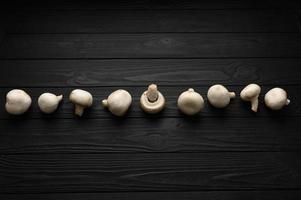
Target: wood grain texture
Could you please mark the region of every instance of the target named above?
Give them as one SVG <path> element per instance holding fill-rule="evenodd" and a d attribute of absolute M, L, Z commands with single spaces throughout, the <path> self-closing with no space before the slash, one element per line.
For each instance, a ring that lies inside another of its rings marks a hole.
<path fill-rule="evenodd" d="M 4 12 L 0 12 L 0 47 L 1 45 L 3 40 L 6 32 L 6 15 L 7 17 L 6 13 L 7 14 L 5 10 Z"/>
<path fill-rule="evenodd" d="M 1 46 L 3 39 L 4 41 L 5 34 L 5 30 L 4 30 L 0 28 L 0 46 Z"/>
<path fill-rule="evenodd" d="M 301 165 L 298 154 L 290 153 L 198 153 L 180 154 L 175 154 L 80 154 L 66 155 L 62 154 L 54 155 L 2 155 L 0 158 L 1 190 L 8 193 L 13 192 L 39 193 L 54 192 L 93 192 L 116 191 L 177 191 L 230 190 L 277 189 L 300 189 L 301 185 L 300 179 L 301 173 L 300 169 Z"/>
<path fill-rule="evenodd" d="M 297 18 L 289 11 L 281 10 L 196 10 L 167 10 L 162 11 L 148 10 L 139 11 L 135 10 L 119 11 L 97 11 L 93 10 L 85 11 L 68 11 L 64 10 L 58 11 L 42 11 L 27 11 L 12 13 L 9 14 L 7 28 L 8 33 L 92 33 L 132 33 L 155 32 L 249 32 L 299 32 Z"/>
<path fill-rule="evenodd" d="M 264 94 L 270 89 L 274 87 L 270 86 L 262 86 L 262 93 L 260 99 L 259 110 L 256 114 L 250 110 L 250 103 L 241 101 L 239 97 L 231 101 L 230 105 L 224 109 L 217 109 L 211 106 L 207 100 L 207 91 L 210 86 L 199 86 L 193 87 L 204 97 L 206 106 L 198 117 L 223 117 L 227 118 L 240 117 L 252 118 L 271 117 L 300 117 L 301 112 L 300 95 L 301 86 L 282 86 L 288 92 L 289 98 L 291 101 L 290 105 L 279 111 L 272 111 L 265 107 L 263 102 Z M 59 119 L 63 118 L 68 119 L 72 119 L 76 118 L 73 113 L 74 111 L 74 106 L 68 99 L 70 92 L 75 88 L 46 88 L 43 87 L 39 88 L 22 88 L 30 94 L 33 100 L 32 107 L 26 115 L 16 117 L 8 114 L 5 110 L 4 106 L 0 106 L 0 119 L 10 119 L 12 120 L 18 118 L 22 119 L 39 118 L 48 118 Z M 83 118 L 111 118 L 111 113 L 101 106 L 101 100 L 105 99 L 112 92 L 120 88 L 120 87 L 89 87 L 85 88 L 82 88 L 92 93 L 94 98 L 94 102 L 93 107 L 84 113 Z M 158 115 L 154 116 L 159 118 L 170 117 L 184 117 L 179 111 L 177 107 L 177 100 L 182 91 L 189 89 L 185 86 L 169 87 L 159 87 L 159 89 L 166 98 L 166 105 L 164 110 Z M 43 92 L 51 92 L 58 95 L 63 94 L 64 96 L 64 100 L 56 113 L 52 115 L 43 115 L 40 111 L 37 105 L 37 99 Z M 131 93 L 133 100 L 131 108 L 127 116 L 125 117 L 133 118 L 150 116 L 145 114 L 140 108 L 139 103 L 140 96 L 147 88 L 147 86 L 141 87 L 121 87 L 127 90 Z M 0 92 L 1 99 L 0 100 L 0 105 L 5 105 L 5 94 L 13 88 L 2 88 Z M 239 95 L 240 92 L 245 86 L 228 86 L 229 90 L 234 91 Z"/>
<path fill-rule="evenodd" d="M 297 190 L 283 190 L 281 191 L 213 191 L 191 192 L 129 192 L 107 193 L 61 193 L 39 194 L 6 194 L 0 195 L 0 199 L 11 200 L 42 200 L 40 199 L 49 200 L 53 200 L 57 199 L 64 200 L 83 200 L 81 199 L 90 200 L 130 200 L 151 200 L 155 199 L 174 200 L 200 200 L 198 199 L 207 200 L 239 200 L 243 199 L 248 200 L 254 200 L 260 198 L 260 200 L 299 200 L 301 196 L 301 192 Z"/>
<path fill-rule="evenodd" d="M 233 34 L 203 34 L 197 33 L 195 34 L 64 34 L 8 35 L 0 48 L 0 59 L 29 59 L 66 58 L 90 59 L 103 58 L 189 58 L 244 57 L 300 57 L 301 47 L 301 38 L 300 34 Z"/>
<path fill-rule="evenodd" d="M 63 119 L 57 120 L 53 119 L 25 120 L 1 120 L 0 133 L 0 150 L 1 154 L 24 154 L 33 153 L 37 154 L 48 153 L 95 153 L 154 152 L 221 152 L 234 151 L 238 152 L 247 151 L 251 152 L 268 151 L 301 151 L 300 126 L 301 118 L 266 118 L 262 119 L 254 118 L 203 118 L 199 119 L 179 118 L 172 119 L 163 117 L 155 118 L 146 117 L 133 119 L 131 118 L 119 119 L 113 118 L 107 119 L 88 120 L 82 119 L 74 120 Z"/>
<path fill-rule="evenodd" d="M 254 82 L 259 84 L 276 86 L 301 84 L 300 75 L 301 59 L 266 59 L 262 58 L 258 59 L 251 59 L 122 59 L 88 60 L 0 60 L 0 65 L 4 72 L 0 74 L 0 87 L 65 87 L 76 86 L 80 87 L 95 86 L 142 86 L 144 87 L 153 82 L 166 86 L 180 85 L 190 87 L 194 85 L 198 87 L 202 85 L 210 85 L 218 83 L 229 85 L 245 85 Z"/>
<path fill-rule="evenodd" d="M 296 13 L 296 15 L 298 23 L 299 32 L 301 32 L 301 9 L 299 9 L 295 11 Z"/>
<path fill-rule="evenodd" d="M 145 10 L 154 9 L 158 10 L 161 9 L 171 10 L 178 9 L 189 9 L 193 10 L 206 9 L 256 9 L 260 8 L 271 9 L 296 8 L 300 8 L 300 2 L 296 1 L 276 0 L 248 0 L 244 1 L 228 0 L 207 0 L 203 1 L 193 0 L 184 1 L 180 0 L 169 0 L 165 1 L 151 0 L 138 0 L 128 1 L 122 0 L 100 1 L 102 2 L 94 1 L 89 1 L 88 3 L 84 1 L 78 1 L 74 2 L 66 1 L 60 1 L 56 0 L 54 1 L 39 2 L 33 1 L 21 2 L 17 4 L 11 3 L 7 3 L 7 7 L 3 6 L 3 8 L 15 10 L 71 10 L 94 10 L 96 9 L 101 10 L 105 10 L 107 9 L 112 10 L 135 9 L 141 9 Z"/>
<path fill-rule="evenodd" d="M 10 2 L 11 6 L 0 4 L 0 199 L 86 199 L 208 199 L 255 200 L 300 199 L 301 183 L 301 136 L 301 111 L 300 53 L 301 49 L 300 22 L 300 2 L 295 3 L 281 0 L 247 1 L 225 0 L 187 1 L 173 0 L 167 1 L 147 0 L 95 2 L 81 1 L 55 1 L 48 2 Z M 238 94 L 245 85 L 252 82 L 260 83 L 263 89 L 260 101 L 259 113 L 255 114 L 250 111 L 250 105 L 236 98 L 225 110 L 214 109 L 207 104 L 203 112 L 196 117 L 186 117 L 179 112 L 176 105 L 178 94 L 192 86 L 205 97 L 209 86 L 220 82 Z M 118 88 L 129 89 L 135 102 L 125 118 L 114 117 L 100 106 L 101 100 Z M 159 88 L 167 100 L 167 107 L 162 113 L 152 116 L 144 114 L 139 108 L 138 101 L 142 92 L 152 82 L 159 84 Z M 13 88 L 23 88 L 33 97 L 33 106 L 27 114 L 19 117 L 9 116 L 4 109 L 6 93 Z M 81 119 L 73 116 L 73 105 L 66 99 L 73 88 L 83 88 L 93 93 L 95 100 L 93 108 L 87 110 Z M 267 90 L 275 86 L 282 87 L 287 90 L 292 104 L 279 112 L 270 111 L 262 104 L 263 96 Z M 37 97 L 44 92 L 63 93 L 65 100 L 57 112 L 51 115 L 42 115 L 37 106 Z"/>

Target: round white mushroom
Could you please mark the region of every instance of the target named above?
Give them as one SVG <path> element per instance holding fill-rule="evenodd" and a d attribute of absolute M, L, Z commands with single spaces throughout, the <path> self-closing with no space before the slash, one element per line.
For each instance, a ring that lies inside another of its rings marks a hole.
<path fill-rule="evenodd" d="M 102 100 L 102 105 L 110 110 L 111 113 L 117 116 L 123 116 L 128 110 L 132 102 L 132 98 L 130 94 L 130 93 L 125 90 L 121 89 L 118 89 L 109 95 L 107 99 Z"/>
<path fill-rule="evenodd" d="M 284 106 L 289 105 L 290 101 L 287 97 L 287 93 L 284 89 L 280 88 L 274 88 L 270 90 L 265 94 L 265 96 L 264 100 L 267 107 L 273 110 L 279 110 L 284 107 Z"/>
<path fill-rule="evenodd" d="M 83 113 L 85 108 L 91 107 L 93 103 L 93 98 L 91 94 L 87 91 L 80 89 L 74 89 L 70 94 L 69 99 L 75 106 L 75 114 L 79 116 L 82 116 Z"/>
<path fill-rule="evenodd" d="M 223 85 L 218 84 L 210 87 L 207 94 L 207 97 L 211 105 L 217 108 L 223 108 L 227 106 L 230 102 L 230 99 L 235 98 L 235 93 L 233 92 L 229 92 L 228 89 L 223 86 Z"/>
<path fill-rule="evenodd" d="M 14 115 L 20 115 L 24 113 L 28 110 L 31 105 L 32 101 L 30 96 L 24 91 L 19 89 L 14 89 L 7 93 L 6 98 L 6 102 L 5 107 L 7 112 Z"/>
<path fill-rule="evenodd" d="M 57 108 L 60 102 L 62 101 L 63 95 L 61 95 L 57 96 L 51 93 L 43 93 L 43 94 L 39 96 L 38 100 L 38 104 L 41 111 L 47 114 L 53 113 Z"/>
<path fill-rule="evenodd" d="M 257 112 L 258 108 L 258 100 L 261 90 L 260 86 L 256 84 L 249 84 L 241 91 L 240 96 L 242 100 L 246 101 L 250 101 L 251 103 L 251 110 L 255 112 Z"/>
<path fill-rule="evenodd" d="M 181 94 L 178 99 L 178 107 L 184 114 L 189 115 L 193 115 L 201 111 L 204 107 L 204 101 L 202 96 L 198 93 L 194 91 L 195 90 L 191 88 Z"/>
<path fill-rule="evenodd" d="M 147 113 L 154 114 L 159 112 L 164 108 L 165 104 L 165 99 L 163 95 L 158 91 L 157 86 L 158 85 L 153 84 L 149 85 L 149 86 L 147 91 L 144 91 L 140 98 L 140 105 L 142 109 L 143 110 Z"/>

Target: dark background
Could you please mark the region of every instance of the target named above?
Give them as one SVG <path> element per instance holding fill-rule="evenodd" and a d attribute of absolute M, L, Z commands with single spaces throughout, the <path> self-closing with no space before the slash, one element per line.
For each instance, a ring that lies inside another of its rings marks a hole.
<path fill-rule="evenodd" d="M 118 199 L 199 199 L 239 199 L 254 200 L 301 199 L 301 104 L 301 69 L 301 46 L 300 27 L 301 5 L 286 1 L 236 1 L 232 0 L 182 1 L 178 0 L 162 1 L 141 0 L 118 2 L 69 2 L 29 3 L 12 2 L 1 6 L 0 37 L 0 199 L 71 199 L 75 200 Z M 206 93 L 211 84 L 222 83 L 238 94 L 245 85 L 253 82 L 260 84 L 262 89 L 258 114 L 251 113 L 250 104 L 237 98 L 224 110 L 213 109 L 207 102 Z M 134 100 L 131 110 L 125 118 L 116 118 L 100 106 L 101 100 L 118 88 L 128 89 Z M 162 113 L 152 116 L 142 113 L 138 104 L 141 93 L 154 81 L 167 99 L 167 107 Z M 26 115 L 19 117 L 8 116 L 4 108 L 6 93 L 13 88 L 25 89 L 33 97 L 33 106 Z M 184 117 L 177 109 L 176 102 L 178 95 L 191 86 L 202 94 L 206 101 L 204 112 L 195 117 Z M 68 100 L 68 95 L 73 88 L 86 89 L 94 95 L 94 106 L 80 119 L 73 116 L 73 106 Z M 278 112 L 269 111 L 263 104 L 263 95 L 274 86 L 283 87 L 288 93 L 292 104 Z M 64 101 L 56 113 L 52 115 L 42 115 L 37 106 L 37 97 L 45 91 L 64 95 Z"/>

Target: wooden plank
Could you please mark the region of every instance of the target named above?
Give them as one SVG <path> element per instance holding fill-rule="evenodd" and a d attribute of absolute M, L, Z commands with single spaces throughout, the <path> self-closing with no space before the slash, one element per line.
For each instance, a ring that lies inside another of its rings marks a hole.
<path fill-rule="evenodd" d="M 4 32 L 3 28 L 0 28 L 0 44 L 1 46 L 3 39 L 4 41 L 5 34 L 5 30 Z"/>
<path fill-rule="evenodd" d="M 0 48 L 0 59 L 43 59 L 56 58 L 60 59 L 73 58 L 82 59 L 95 58 L 187 58 L 246 57 L 300 57 L 301 47 L 301 38 L 300 34 L 222 34 L 202 34 L 199 33 L 195 34 L 66 34 L 18 35 L 8 35 Z"/>
<path fill-rule="evenodd" d="M 53 154 L 58 153 L 105 153 L 146 152 L 208 152 L 212 151 L 219 152 L 235 151 L 237 152 L 246 151 L 250 152 L 265 151 L 301 151 L 300 124 L 301 118 L 265 118 L 261 119 L 255 118 L 204 118 L 198 119 L 176 118 L 154 118 L 146 117 L 144 118 L 109 119 L 73 120 L 67 119 L 53 120 L 49 119 L 25 120 L 1 120 L 0 133 L 0 150 L 1 154 L 8 154 L 49 153 Z"/>
<path fill-rule="evenodd" d="M 157 32 L 249 32 L 298 32 L 297 19 L 292 13 L 283 10 L 204 10 L 200 11 L 196 10 L 167 10 L 161 11 L 155 10 L 134 11 L 130 10 L 124 11 L 89 11 L 42 11 L 18 11 L 10 13 L 10 20 L 7 25 L 8 33 L 100 33 L 134 33 Z"/>
<path fill-rule="evenodd" d="M 56 199 L 65 200 L 83 200 L 81 199 L 90 200 L 130 200 L 151 200 L 155 199 L 174 200 L 200 200 L 198 199 L 207 200 L 230 200 L 253 199 L 260 198 L 260 200 L 299 200 L 301 196 L 301 192 L 298 190 L 284 190 L 280 191 L 213 191 L 191 192 L 134 192 L 102 193 L 61 193 L 39 194 L 6 194 L 0 195 L 0 199 L 11 200 L 19 200 L 17 199 L 26 200 Z"/>
<path fill-rule="evenodd" d="M 166 86 L 178 85 L 190 87 L 193 85 L 209 85 L 219 83 L 227 85 L 245 85 L 253 82 L 266 85 L 288 85 L 301 84 L 300 78 L 301 74 L 300 69 L 301 59 L 267 59 L 262 58 L 258 59 L 130 59 L 96 60 L 0 60 L 0 65 L 2 69 L 2 73 L 0 73 L 0 87 L 61 87 L 76 86 L 80 87 L 87 86 L 145 86 L 152 82 Z"/>
<path fill-rule="evenodd" d="M 301 9 L 297 10 L 296 11 L 297 22 L 298 24 L 299 32 L 301 32 Z"/>
<path fill-rule="evenodd" d="M 6 11 L 2 11 L 4 12 L 0 12 L 0 47 L 1 45 L 3 40 L 6 32 L 6 20 L 7 16 L 8 16 Z"/>
<path fill-rule="evenodd" d="M 263 189 L 267 190 L 274 189 L 300 189 L 301 185 L 300 157 L 300 153 L 198 153 L 182 154 L 175 153 L 171 154 L 63 154 L 51 155 L 47 154 L 43 155 L 4 155 L 0 157 L 1 189 L 3 193 L 15 193 L 24 192 L 29 193 L 74 192 L 141 191 L 183 191 L 188 190 L 192 191 L 215 190 L 243 190 Z"/>
<path fill-rule="evenodd" d="M 33 105 L 29 112 L 25 115 L 18 117 L 10 115 L 4 109 L 6 93 L 13 88 L 2 88 L 0 92 L 0 105 L 4 105 L 0 107 L 0 119 L 14 119 L 18 118 L 22 119 L 37 118 L 51 118 L 56 119 L 65 118 L 72 119 L 76 118 L 73 113 L 74 111 L 73 104 L 68 101 L 69 93 L 75 88 L 40 88 L 22 88 L 30 94 L 33 100 Z M 262 93 L 260 99 L 259 110 L 257 114 L 254 114 L 250 109 L 250 103 L 241 101 L 238 97 L 232 101 L 228 107 L 224 109 L 216 109 L 209 105 L 206 96 L 209 86 L 197 86 L 193 88 L 201 94 L 205 100 L 205 107 L 199 117 L 225 117 L 229 118 L 234 117 L 245 117 L 249 118 L 262 117 L 295 117 L 300 116 L 301 112 L 300 102 L 301 98 L 300 94 L 301 86 L 282 86 L 288 93 L 291 101 L 290 105 L 279 111 L 272 111 L 265 107 L 263 101 L 264 94 L 273 86 L 262 86 Z M 101 100 L 107 98 L 108 95 L 115 90 L 119 89 L 120 87 L 129 91 L 133 97 L 133 101 L 131 109 L 126 117 L 145 117 L 149 116 L 143 113 L 139 106 L 139 100 L 142 92 L 146 90 L 148 86 L 140 87 L 124 87 L 121 86 L 117 87 L 104 87 L 84 88 L 92 93 L 94 97 L 94 106 L 84 114 L 83 118 L 111 118 L 111 114 L 100 105 Z M 184 117 L 179 111 L 177 107 L 177 99 L 181 92 L 189 88 L 185 86 L 169 87 L 159 87 L 159 90 L 165 95 L 166 101 L 166 106 L 162 113 L 155 116 L 160 118 L 169 117 Z M 46 92 L 51 92 L 57 94 L 64 94 L 64 100 L 61 106 L 59 107 L 58 112 L 52 115 L 43 115 L 39 109 L 36 102 L 40 94 Z M 228 90 L 235 91 L 238 95 L 244 86 L 230 86 Z"/>
<path fill-rule="evenodd" d="M 275 0 L 263 0 L 265 1 L 255 0 L 240 1 L 232 0 L 211 0 L 203 1 L 191 0 L 187 1 L 175 0 L 170 1 L 142 0 L 124 1 L 126 0 L 100 1 L 102 2 L 94 1 L 85 2 L 79 1 L 75 2 L 65 1 L 56 1 L 39 2 L 31 1 L 22 2 L 18 2 L 18 4 L 10 3 L 6 2 L 7 6 L 2 6 L 3 8 L 16 10 L 14 9 L 22 10 L 26 9 L 33 10 L 81 10 L 93 10 L 97 9 L 102 10 L 111 9 L 109 10 L 134 9 L 166 9 L 170 10 L 175 9 L 237 9 L 251 9 L 264 8 L 268 9 L 273 8 L 281 9 L 286 8 L 293 8 L 300 7 L 300 2 L 295 1 Z"/>

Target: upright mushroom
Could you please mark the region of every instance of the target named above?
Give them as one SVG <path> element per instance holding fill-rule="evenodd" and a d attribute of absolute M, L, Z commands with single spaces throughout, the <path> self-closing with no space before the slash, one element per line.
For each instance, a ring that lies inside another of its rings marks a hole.
<path fill-rule="evenodd" d="M 279 110 L 285 106 L 289 105 L 290 101 L 287 97 L 287 93 L 284 89 L 276 87 L 268 91 L 265 95 L 265 96 L 264 100 L 267 107 L 273 110 Z"/>
<path fill-rule="evenodd" d="M 157 86 L 156 84 L 152 84 L 148 86 L 148 90 L 144 91 L 141 96 L 140 99 L 140 105 L 143 110 L 148 113 L 154 114 L 160 112 L 164 107 L 165 103 L 165 99 L 163 95 L 158 91 Z"/>
<path fill-rule="evenodd" d="M 53 113 L 57 108 L 60 102 L 62 101 L 63 95 L 61 95 L 57 96 L 51 93 L 43 93 L 43 94 L 39 96 L 38 100 L 38 104 L 41 111 L 47 114 Z"/>
<path fill-rule="evenodd" d="M 250 101 L 251 103 L 251 109 L 252 111 L 257 112 L 258 108 L 258 101 L 259 95 L 261 91 L 261 89 L 259 85 L 255 84 L 249 84 L 241 91 L 240 96 L 242 100 L 246 101 Z"/>
<path fill-rule="evenodd" d="M 195 92 L 194 89 L 190 88 L 189 89 L 181 94 L 178 99 L 178 107 L 184 114 L 189 115 L 193 115 L 199 112 L 203 109 L 204 105 L 204 101 L 202 97 L 199 93 Z"/>
<path fill-rule="evenodd" d="M 6 96 L 6 102 L 5 107 L 7 112 L 14 115 L 20 115 L 24 113 L 28 110 L 31 105 L 32 101 L 30 96 L 24 91 L 19 89 L 14 89 L 10 91 L 9 91 Z"/>
<path fill-rule="evenodd" d="M 230 102 L 230 99 L 235 98 L 235 93 L 233 92 L 229 92 L 227 88 L 226 89 L 223 85 L 218 84 L 211 86 L 208 91 L 207 96 L 207 97 L 211 105 L 217 108 L 222 108 L 226 107 Z"/>
<path fill-rule="evenodd" d="M 79 116 L 82 116 L 83 113 L 85 108 L 91 107 L 93 103 L 93 98 L 91 94 L 87 91 L 79 89 L 74 89 L 70 94 L 69 99 L 73 104 L 74 102 L 75 108 L 75 114 Z"/>
<path fill-rule="evenodd" d="M 117 116 L 121 116 L 125 115 L 131 104 L 132 100 L 130 93 L 125 90 L 121 89 L 118 89 L 109 95 L 107 99 L 102 100 L 102 105 L 110 110 L 111 113 Z"/>

